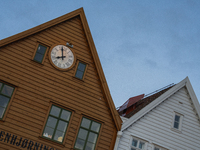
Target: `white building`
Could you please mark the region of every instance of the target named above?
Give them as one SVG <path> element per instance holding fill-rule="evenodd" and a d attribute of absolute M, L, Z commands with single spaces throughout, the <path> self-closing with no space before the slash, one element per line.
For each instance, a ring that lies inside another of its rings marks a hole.
<path fill-rule="evenodd" d="M 200 106 L 199 104 L 188 77 L 187 77 L 179 83 L 168 88 L 158 92 L 148 97 L 146 97 L 136 101 L 137 102 L 128 108 L 134 109 L 127 115 L 125 109 L 123 112 L 124 117 L 122 117 L 123 122 L 122 129 L 118 133 L 115 146 L 115 150 L 200 150 Z"/>

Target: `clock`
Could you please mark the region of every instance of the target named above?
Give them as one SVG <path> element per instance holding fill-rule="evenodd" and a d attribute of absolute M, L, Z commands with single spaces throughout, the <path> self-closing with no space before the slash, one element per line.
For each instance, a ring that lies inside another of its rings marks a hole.
<path fill-rule="evenodd" d="M 49 58 L 52 65 L 56 68 L 60 70 L 65 71 L 72 68 L 74 66 L 75 62 L 75 56 L 72 50 L 67 47 L 68 46 L 62 45 L 58 45 L 54 46 L 51 50 L 50 48 L 49 54 Z"/>

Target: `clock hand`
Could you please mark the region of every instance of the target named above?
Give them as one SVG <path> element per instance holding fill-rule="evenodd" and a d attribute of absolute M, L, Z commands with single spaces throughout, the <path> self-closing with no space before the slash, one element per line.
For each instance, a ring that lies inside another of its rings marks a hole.
<path fill-rule="evenodd" d="M 63 59 L 63 46 L 61 50 L 62 52 L 62 61 Z"/>
<path fill-rule="evenodd" d="M 58 58 L 62 58 L 62 59 L 66 57 L 67 56 L 58 56 L 54 58 L 60 59 Z"/>

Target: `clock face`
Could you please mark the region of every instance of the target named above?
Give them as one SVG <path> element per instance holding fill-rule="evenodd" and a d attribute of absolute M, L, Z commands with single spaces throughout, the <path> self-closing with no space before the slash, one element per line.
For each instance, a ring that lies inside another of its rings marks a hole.
<path fill-rule="evenodd" d="M 75 59 L 75 57 L 72 51 L 73 50 L 71 50 L 67 47 L 63 45 L 58 45 L 52 48 L 54 49 L 51 49 L 50 54 L 50 59 L 52 64 L 56 67 L 63 70 L 66 70 L 70 68 L 74 65 Z"/>

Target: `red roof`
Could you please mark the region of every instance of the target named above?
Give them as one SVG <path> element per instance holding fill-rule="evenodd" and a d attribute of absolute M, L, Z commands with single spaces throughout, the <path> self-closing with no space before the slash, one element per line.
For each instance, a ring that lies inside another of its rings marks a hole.
<path fill-rule="evenodd" d="M 139 95 L 134 97 L 129 98 L 119 109 L 118 112 L 120 112 L 124 110 L 125 109 L 126 109 L 134 104 L 140 100 L 144 97 L 144 94 Z"/>
<path fill-rule="evenodd" d="M 144 94 L 129 98 L 118 110 L 119 115 L 122 116 L 129 118 L 135 114 L 149 104 L 163 94 L 172 87 L 175 85 L 173 84 L 171 84 L 165 87 L 155 91 L 147 95 L 144 95 Z"/>

